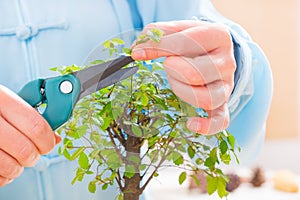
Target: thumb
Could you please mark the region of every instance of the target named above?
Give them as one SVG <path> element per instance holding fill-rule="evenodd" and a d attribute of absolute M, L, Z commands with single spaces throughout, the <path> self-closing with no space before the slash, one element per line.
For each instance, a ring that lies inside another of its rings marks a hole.
<path fill-rule="evenodd" d="M 60 143 L 62 139 L 60 135 L 58 135 L 55 131 L 55 143 L 58 144 Z"/>
<path fill-rule="evenodd" d="M 173 54 L 166 48 L 161 47 L 161 44 L 157 44 L 151 41 L 148 41 L 148 42 L 135 46 L 132 48 L 132 52 L 131 57 L 135 60 L 150 60 L 155 59 L 160 57 L 169 56 Z"/>

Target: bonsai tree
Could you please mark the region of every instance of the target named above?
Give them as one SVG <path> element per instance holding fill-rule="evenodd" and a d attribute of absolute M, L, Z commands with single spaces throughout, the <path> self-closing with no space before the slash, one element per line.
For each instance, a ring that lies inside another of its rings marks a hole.
<path fill-rule="evenodd" d="M 93 193 L 98 189 L 106 190 L 110 186 L 117 185 L 120 193 L 117 199 L 132 200 L 138 200 L 150 181 L 159 175 L 159 169 L 175 166 L 183 170 L 177 179 L 181 185 L 189 176 L 199 185 L 199 181 L 194 174 L 201 170 L 207 174 L 207 190 L 209 194 L 217 192 L 220 197 L 227 196 L 226 185 L 228 179 L 220 168 L 220 164 L 229 164 L 233 155 L 237 160 L 235 152 L 236 146 L 234 137 L 225 130 L 212 136 L 205 136 L 192 132 L 185 127 L 186 120 L 190 116 L 199 116 L 199 112 L 195 108 L 180 100 L 168 86 L 163 74 L 163 68 L 160 62 L 153 61 L 149 62 L 136 61 L 132 64 L 138 66 L 139 70 L 135 75 L 121 82 L 103 89 L 85 98 L 78 103 L 70 122 L 59 130 L 65 134 L 62 147 L 58 151 L 68 159 L 78 161 L 78 166 L 72 184 L 78 181 L 82 181 L 85 176 L 93 177 L 88 186 L 89 191 Z M 112 56 L 119 56 L 120 47 L 125 43 L 117 37 L 102 44 Z M 162 34 L 160 30 L 154 29 L 138 38 L 138 42 L 144 42 L 150 39 L 158 43 Z M 65 67 L 52 69 L 64 74 L 81 68 L 76 66 Z M 123 48 L 121 51 L 125 54 L 130 54 L 130 49 Z M 206 113 L 202 109 L 201 116 L 206 118 Z M 94 64 L 103 61 L 95 61 Z"/>

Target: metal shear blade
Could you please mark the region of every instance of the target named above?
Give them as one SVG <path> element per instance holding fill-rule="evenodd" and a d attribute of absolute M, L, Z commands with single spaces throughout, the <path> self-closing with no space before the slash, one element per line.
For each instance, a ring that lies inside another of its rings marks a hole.
<path fill-rule="evenodd" d="M 132 67 L 121 69 L 121 68 L 134 61 L 130 56 L 124 56 L 107 62 L 92 66 L 82 70 L 72 73 L 79 79 L 81 83 L 81 89 L 79 99 L 90 94 L 95 92 L 103 88 L 118 82 L 125 79 L 130 76 L 136 73 L 138 69 L 137 67 Z"/>

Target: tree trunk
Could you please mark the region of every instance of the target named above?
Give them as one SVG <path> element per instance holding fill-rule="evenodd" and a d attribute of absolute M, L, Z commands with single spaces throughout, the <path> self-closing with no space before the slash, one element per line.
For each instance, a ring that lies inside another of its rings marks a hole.
<path fill-rule="evenodd" d="M 140 138 L 128 134 L 128 137 L 126 143 L 126 161 L 125 166 L 126 166 L 130 165 L 134 167 L 135 171 L 133 177 L 129 178 L 125 176 L 124 181 L 125 179 L 125 186 L 123 191 L 122 191 L 124 195 L 124 200 L 139 200 L 139 196 L 141 195 L 141 191 L 140 186 L 141 178 L 139 170 L 140 160 L 140 151 L 141 145 Z M 138 163 L 133 162 L 128 159 L 132 156 L 136 156 L 138 159 Z"/>

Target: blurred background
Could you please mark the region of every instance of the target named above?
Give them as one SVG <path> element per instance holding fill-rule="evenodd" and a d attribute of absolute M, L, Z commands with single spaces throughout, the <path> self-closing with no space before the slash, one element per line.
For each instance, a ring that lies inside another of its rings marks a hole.
<path fill-rule="evenodd" d="M 266 139 L 264 148 L 256 163 L 267 169 L 288 169 L 300 174 L 300 149 L 299 126 L 299 113 L 300 75 L 299 50 L 300 44 L 299 40 L 300 34 L 300 0 L 217 0 L 212 0 L 215 6 L 223 15 L 244 27 L 251 36 L 255 42 L 257 42 L 264 51 L 269 60 L 273 72 L 274 82 L 274 95 L 270 113 L 268 118 Z"/>

